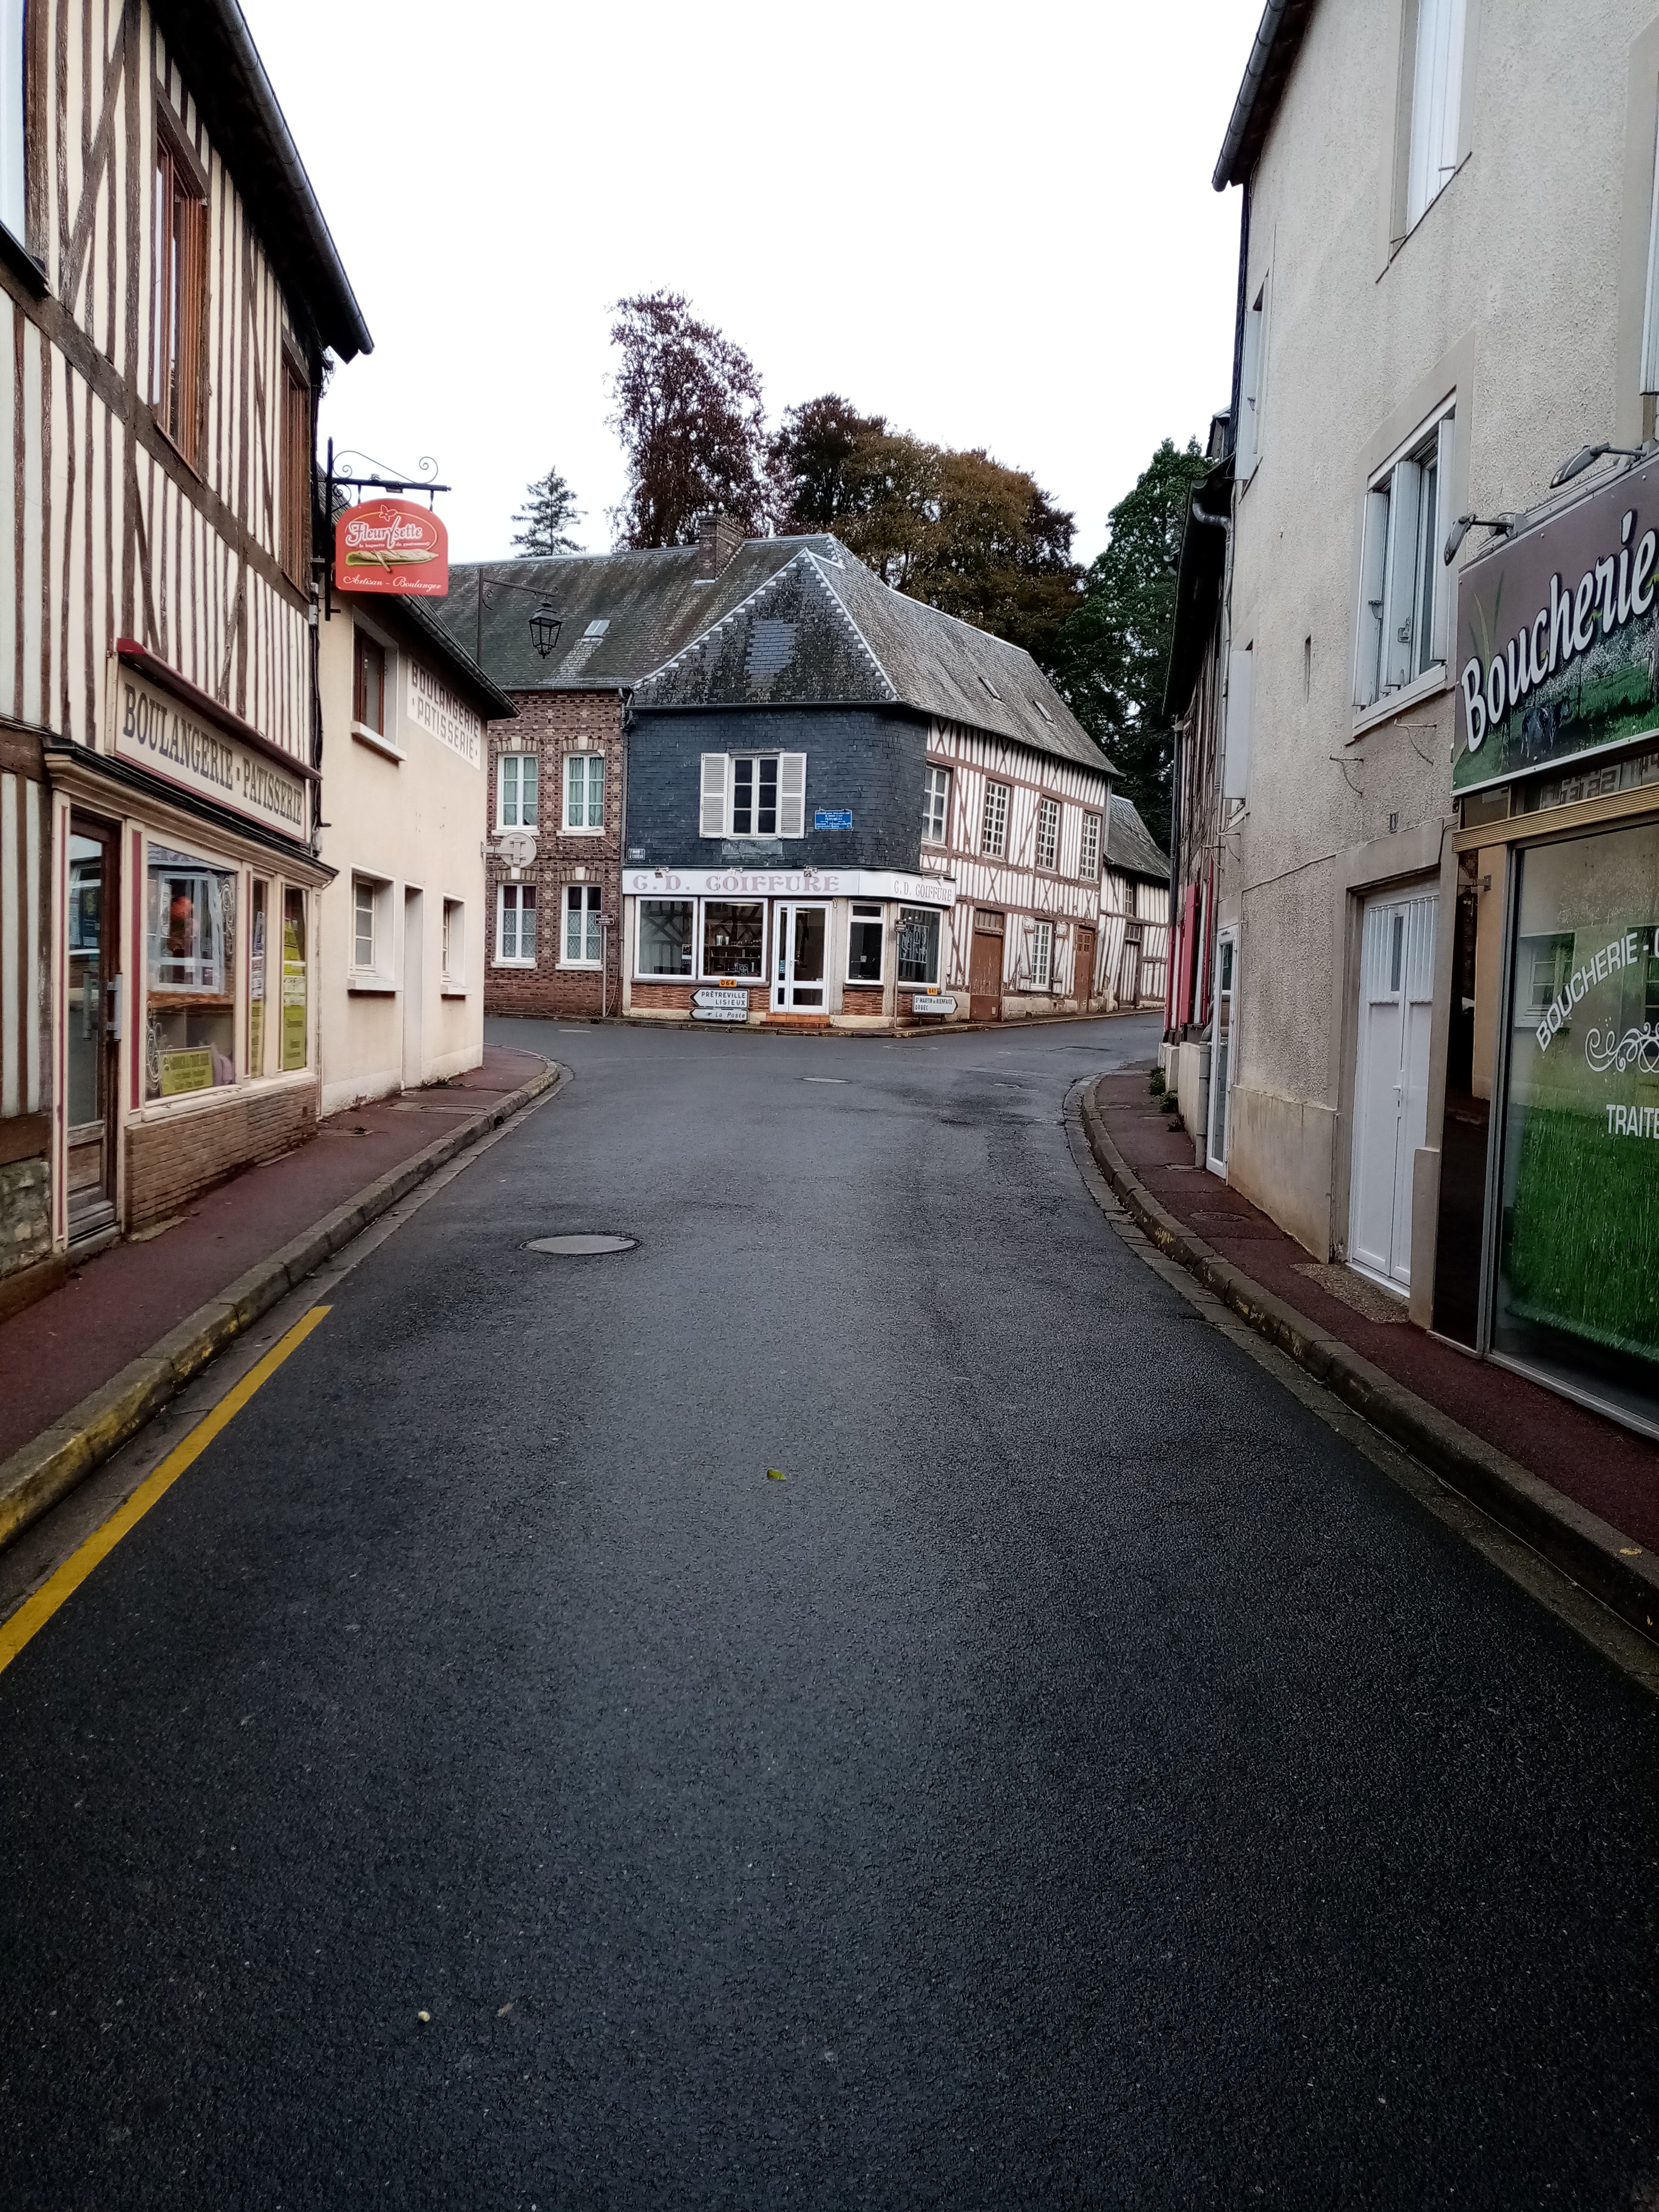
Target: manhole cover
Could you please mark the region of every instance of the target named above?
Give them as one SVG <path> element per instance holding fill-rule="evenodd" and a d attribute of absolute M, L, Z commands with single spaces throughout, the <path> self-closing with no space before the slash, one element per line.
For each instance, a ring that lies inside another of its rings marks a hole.
<path fill-rule="evenodd" d="M 560 1255 L 580 1256 L 595 1256 L 620 1253 L 635 1248 L 637 1240 L 623 1236 L 603 1233 L 576 1233 L 546 1237 L 531 1241 L 526 1248 L 532 1251 Z"/>

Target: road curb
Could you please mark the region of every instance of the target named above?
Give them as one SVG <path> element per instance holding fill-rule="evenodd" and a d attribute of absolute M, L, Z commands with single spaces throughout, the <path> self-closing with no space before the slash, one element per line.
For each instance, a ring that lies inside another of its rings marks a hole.
<path fill-rule="evenodd" d="M 1659 1566 L 1644 1549 L 1399 1382 L 1255 1280 L 1176 1218 L 1136 1177 L 1112 1141 L 1097 1103 L 1097 1081 L 1086 1085 L 1082 1095 L 1082 1122 L 1091 1152 L 1114 1194 L 1153 1246 L 1190 1272 L 1202 1285 L 1371 1425 L 1462 1495 L 1522 1539 L 1644 1636 L 1659 1642 Z"/>
<path fill-rule="evenodd" d="M 292 1289 L 446 1163 L 562 1079 L 566 1070 L 546 1060 L 539 1074 L 392 1168 L 230 1284 L 0 1465 L 0 1549 L 7 1545 L 117 1451 L 188 1382 Z"/>

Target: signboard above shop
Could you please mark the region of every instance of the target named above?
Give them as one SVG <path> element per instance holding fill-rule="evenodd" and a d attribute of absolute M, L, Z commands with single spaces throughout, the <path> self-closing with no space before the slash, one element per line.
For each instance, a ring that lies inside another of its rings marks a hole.
<path fill-rule="evenodd" d="M 210 701 L 199 704 L 179 678 L 177 694 L 152 681 L 138 665 L 155 663 L 135 641 L 121 640 L 109 671 L 109 752 L 190 795 L 213 804 L 289 840 L 304 843 L 311 836 L 307 784 L 314 774 L 307 765 L 289 760 L 251 728 L 240 736 L 231 726 L 235 719 Z"/>
<path fill-rule="evenodd" d="M 1565 509 L 1468 563 L 1460 574 L 1453 666 L 1456 726 L 1453 790 L 1466 793 L 1638 741 L 1659 731 L 1659 459 L 1626 471 Z"/>
<path fill-rule="evenodd" d="M 334 584 L 340 592 L 441 597 L 447 595 L 447 539 L 445 524 L 433 511 L 408 501 L 387 496 L 345 509 L 336 520 Z"/>

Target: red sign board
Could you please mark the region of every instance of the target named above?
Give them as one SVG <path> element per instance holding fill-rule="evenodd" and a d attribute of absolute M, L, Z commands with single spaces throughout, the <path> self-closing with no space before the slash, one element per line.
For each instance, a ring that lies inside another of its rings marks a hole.
<path fill-rule="evenodd" d="M 352 507 L 340 514 L 336 524 L 335 585 L 342 592 L 426 596 L 447 596 L 447 540 L 445 525 L 433 512 L 402 499 L 385 498 Z"/>

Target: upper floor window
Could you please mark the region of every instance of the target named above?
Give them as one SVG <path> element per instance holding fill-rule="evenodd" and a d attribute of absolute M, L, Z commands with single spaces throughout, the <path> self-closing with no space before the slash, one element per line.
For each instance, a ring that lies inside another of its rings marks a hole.
<path fill-rule="evenodd" d="M 283 367 L 283 403 L 281 427 L 281 502 L 279 558 L 285 574 L 301 590 L 307 588 L 313 451 L 310 391 L 304 379 L 285 356 Z"/>
<path fill-rule="evenodd" d="M 1038 801 L 1036 860 L 1039 869 L 1051 871 L 1054 869 L 1057 859 L 1060 816 L 1060 802 L 1052 797 L 1043 796 Z"/>
<path fill-rule="evenodd" d="M 1000 858 L 1006 854 L 1010 787 L 988 780 L 982 817 L 981 851 L 984 856 Z"/>
<path fill-rule="evenodd" d="M 604 755 L 572 753 L 566 757 L 564 830 L 570 831 L 598 830 L 604 826 Z"/>
<path fill-rule="evenodd" d="M 1444 186 L 1457 167 L 1466 6 L 1466 0 L 1417 0 L 1415 46 L 1407 172 L 1406 228 L 1409 232 Z"/>
<path fill-rule="evenodd" d="M 927 770 L 921 835 L 923 843 L 940 845 L 947 842 L 946 830 L 951 771 L 941 766 L 929 766 Z"/>
<path fill-rule="evenodd" d="M 1418 438 L 1407 453 L 1381 472 L 1366 494 L 1364 515 L 1355 691 L 1356 705 L 1362 710 L 1410 684 L 1446 658 L 1447 598 L 1439 553 L 1449 497 L 1454 415 L 1449 410 Z"/>
<path fill-rule="evenodd" d="M 26 236 L 26 200 L 24 142 L 25 104 L 25 0 L 0 0 L 0 221 L 21 243 Z"/>
<path fill-rule="evenodd" d="M 805 754 L 785 753 L 752 756 L 705 752 L 702 757 L 699 822 L 701 836 L 768 839 L 799 838 L 805 834 Z"/>
<path fill-rule="evenodd" d="M 354 636 L 354 689 L 353 720 L 361 726 L 383 737 L 386 733 L 386 652 L 380 643 L 359 628 Z"/>
<path fill-rule="evenodd" d="M 194 466 L 199 448 L 203 389 L 203 334 L 206 302 L 207 254 L 207 208 L 195 177 L 193 162 L 158 116 L 155 145 L 151 401 L 161 425 L 187 462 Z"/>
<path fill-rule="evenodd" d="M 1242 336 L 1240 369 L 1239 424 L 1236 451 L 1236 473 L 1242 481 L 1252 473 L 1261 455 L 1261 404 L 1265 375 L 1267 282 L 1264 277 L 1245 315 Z"/>
<path fill-rule="evenodd" d="M 1099 875 L 1101 816 L 1086 812 L 1083 817 L 1079 853 L 1079 876 L 1086 880 L 1096 880 Z"/>
<path fill-rule="evenodd" d="M 497 758 L 498 828 L 503 830 L 520 828 L 535 829 L 538 825 L 538 757 L 532 753 L 502 753 Z"/>

